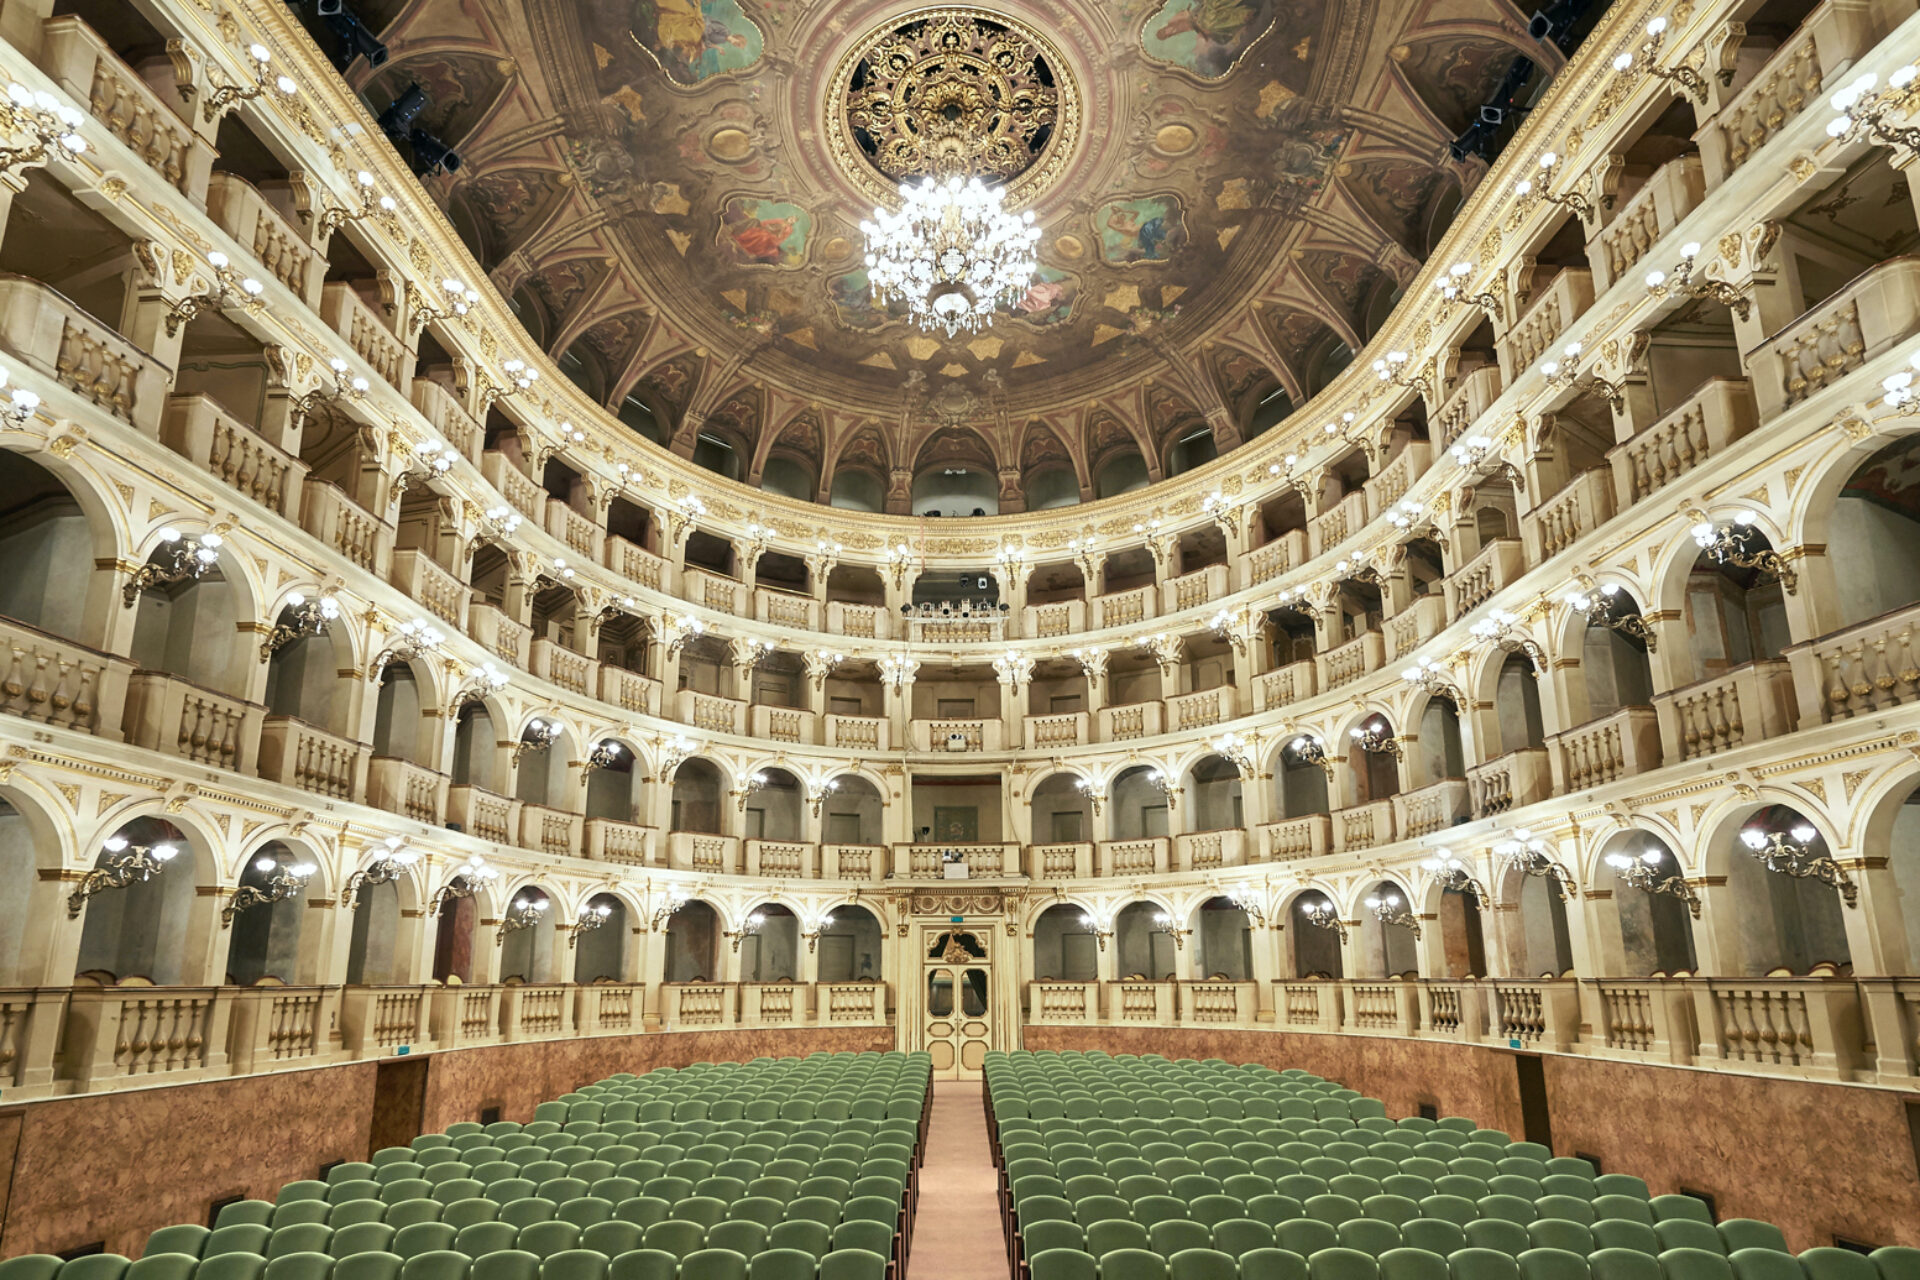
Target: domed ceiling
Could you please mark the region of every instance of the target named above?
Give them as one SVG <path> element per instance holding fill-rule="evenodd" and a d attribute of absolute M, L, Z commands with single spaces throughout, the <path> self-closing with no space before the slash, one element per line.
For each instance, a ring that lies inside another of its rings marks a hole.
<path fill-rule="evenodd" d="M 610 408 L 634 397 L 652 410 L 682 454 L 702 431 L 732 443 L 753 482 L 773 455 L 801 461 L 825 498 L 837 469 L 872 472 L 898 510 L 914 471 L 958 462 L 998 472 L 1005 510 L 1020 507 L 1023 475 L 1071 464 L 1087 499 L 1104 459 L 1137 448 L 1153 478 L 1163 475 L 1172 443 L 1207 425 L 1222 452 L 1239 442 L 1256 403 L 1277 390 L 1301 404 L 1377 326 L 1480 165 L 1452 162 L 1446 147 L 1518 55 L 1554 68 L 1558 57 L 1525 36 L 1526 14 L 1500 0 L 1005 0 L 986 7 L 919 8 L 868 0 L 408 0 L 383 12 L 390 62 L 352 74 L 376 110 L 415 82 L 432 97 L 418 123 L 461 152 L 460 170 L 428 182 L 539 345 Z M 988 330 L 951 339 L 925 332 L 871 298 L 858 224 L 902 180 L 956 172 L 995 176 L 1043 228 L 1035 286 Z"/>

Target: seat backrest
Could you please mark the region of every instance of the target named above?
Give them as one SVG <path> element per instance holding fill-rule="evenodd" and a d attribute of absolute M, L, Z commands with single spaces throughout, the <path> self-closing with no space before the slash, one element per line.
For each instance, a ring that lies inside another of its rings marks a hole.
<path fill-rule="evenodd" d="M 1584 1254 L 1555 1248 L 1535 1248 L 1522 1253 L 1518 1259 L 1521 1280 L 1581 1280 L 1590 1275 L 1590 1269 Z"/>
<path fill-rule="evenodd" d="M 1419 1248 L 1403 1247 L 1384 1252 L 1379 1258 L 1382 1280 L 1450 1280 L 1446 1258 Z"/>
<path fill-rule="evenodd" d="M 1310 1273 L 1306 1260 L 1295 1253 L 1277 1247 L 1270 1249 L 1257 1249 L 1241 1256 L 1239 1260 L 1241 1280 L 1306 1280 Z"/>
<path fill-rule="evenodd" d="M 1729 1261 L 1737 1280 L 1806 1280 L 1806 1271 L 1798 1259 L 1792 1254 L 1765 1248 L 1748 1248 L 1734 1251 L 1730 1254 Z"/>
<path fill-rule="evenodd" d="M 1664 1280 L 1659 1260 L 1651 1254 L 1634 1249 L 1604 1247 L 1590 1254 L 1588 1259 L 1592 1280 Z"/>

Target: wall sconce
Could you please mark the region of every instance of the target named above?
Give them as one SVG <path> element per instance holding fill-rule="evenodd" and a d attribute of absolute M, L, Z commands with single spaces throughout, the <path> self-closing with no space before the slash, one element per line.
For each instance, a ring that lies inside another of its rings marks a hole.
<path fill-rule="evenodd" d="M 1222 531 L 1230 539 L 1238 539 L 1242 512 L 1237 502 L 1226 496 L 1222 490 L 1216 489 L 1203 498 L 1202 510 Z"/>
<path fill-rule="evenodd" d="M 70 155 L 79 155 L 87 149 L 87 142 L 77 131 L 87 116 L 49 92 L 32 90 L 18 83 L 10 83 L 4 105 L 0 103 L 0 128 L 6 135 L 27 134 L 32 140 L 27 146 L 0 148 L 0 171 L 9 172 L 43 161 L 52 147 L 57 146 Z"/>
<path fill-rule="evenodd" d="M 254 43 L 246 51 L 254 64 L 255 83 L 248 86 L 224 85 L 217 88 L 204 99 L 202 110 L 204 122 L 214 123 L 228 110 L 242 102 L 260 98 L 271 91 L 289 99 L 297 94 L 298 86 L 291 78 L 283 74 L 269 79 L 270 52 L 262 44 Z"/>
<path fill-rule="evenodd" d="M 449 880 L 428 899 L 427 916 L 433 917 L 449 902 L 474 896 L 480 884 L 499 879 L 501 872 L 489 865 L 478 855 L 473 855 L 457 869 Z"/>
<path fill-rule="evenodd" d="M 1496 323 L 1504 322 L 1504 303 L 1500 297 L 1484 289 L 1470 293 L 1468 281 L 1475 271 L 1475 264 L 1469 261 L 1461 261 L 1451 265 L 1446 276 L 1436 282 L 1436 288 L 1450 309 L 1462 305 L 1477 305 Z"/>
<path fill-rule="evenodd" d="M 660 753 L 659 773 L 661 782 L 669 781 L 679 766 L 692 756 L 698 750 L 698 744 L 683 735 L 677 735 L 671 739 L 657 739 L 655 744 Z"/>
<path fill-rule="evenodd" d="M 807 798 L 813 817 L 817 819 L 821 816 L 823 804 L 827 797 L 838 790 L 837 780 L 833 779 L 810 781 L 807 788 Z"/>
<path fill-rule="evenodd" d="M 176 528 L 162 528 L 158 535 L 162 545 L 153 558 L 133 570 L 123 588 L 123 604 L 130 609 L 142 594 L 151 589 L 202 578 L 217 564 L 223 539 L 210 531 L 189 542 Z"/>
<path fill-rule="evenodd" d="M 1336 908 L 1330 899 L 1323 897 L 1315 899 L 1303 899 L 1300 906 L 1304 922 L 1311 926 L 1332 931 L 1343 944 L 1348 938 L 1348 925 L 1340 918 Z"/>
<path fill-rule="evenodd" d="M 1920 396 L 1914 392 L 1915 372 L 1903 370 L 1886 377 L 1882 384 L 1884 392 L 1883 403 L 1904 415 L 1920 414 Z M 1920 371 L 1920 352 L 1916 353 L 1908 360 L 1914 371 Z"/>
<path fill-rule="evenodd" d="M 1466 864 L 1448 850 L 1436 849 L 1432 856 L 1422 862 L 1421 866 L 1435 876 L 1439 888 L 1444 892 L 1453 892 L 1470 896 L 1478 909 L 1484 912 L 1491 909 L 1491 901 L 1484 888 L 1472 875 Z"/>
<path fill-rule="evenodd" d="M 1667 856 L 1660 850 L 1649 850 L 1635 857 L 1617 853 L 1607 855 L 1605 859 L 1623 885 L 1651 894 L 1663 894 L 1678 898 L 1686 903 L 1693 918 L 1701 917 L 1702 900 L 1677 867 L 1672 873 L 1664 874 L 1658 868 Z"/>
<path fill-rule="evenodd" d="M 1626 381 L 1612 382 L 1591 373 L 1581 374 L 1577 365 L 1584 346 L 1576 341 L 1565 346 L 1559 359 L 1543 362 L 1540 367 L 1543 376 L 1549 385 L 1597 393 L 1605 397 L 1615 412 L 1625 412 Z"/>
<path fill-rule="evenodd" d="M 389 500 L 391 505 L 397 505 L 408 491 L 415 486 L 428 483 L 450 471 L 454 465 L 455 457 L 450 447 L 440 441 L 428 439 L 415 442 L 412 447 L 412 458 L 407 468 L 395 476 L 390 492 Z"/>
<path fill-rule="evenodd" d="M 510 677 L 490 662 L 485 662 L 449 701 L 448 719 L 456 719 L 460 709 L 470 703 L 481 701 L 490 694 L 496 693 L 508 685 Z"/>
<path fill-rule="evenodd" d="M 1357 749 L 1369 754 L 1391 754 L 1396 760 L 1403 759 L 1403 749 L 1394 736 L 1391 727 L 1380 724 L 1369 723 L 1363 726 L 1355 726 L 1350 731 L 1350 737 Z"/>
<path fill-rule="evenodd" d="M 104 864 L 87 872 L 67 900 L 69 919 L 78 919 L 90 898 L 103 891 L 124 889 L 135 883 L 143 883 L 161 874 L 166 864 L 178 856 L 180 849 L 175 844 L 133 845 L 123 836 L 115 835 L 105 840 L 103 847 L 109 856 Z"/>
<path fill-rule="evenodd" d="M 281 616 L 281 621 L 277 622 L 261 645 L 260 656 L 263 662 L 269 660 L 272 654 L 301 638 L 327 634 L 330 623 L 341 615 L 337 600 L 329 594 L 311 600 L 298 593 L 291 593 Z"/>
<path fill-rule="evenodd" d="M 221 912 L 222 929 L 230 927 L 237 913 L 260 906 L 269 906 L 293 898 L 304 889 L 318 869 L 315 864 L 303 862 L 285 868 L 274 858 L 262 857 L 254 863 L 257 870 L 272 873 L 263 887 L 244 885 L 237 888 Z"/>
<path fill-rule="evenodd" d="M 1098 949 L 1104 953 L 1107 941 L 1115 935 L 1111 927 L 1102 927 L 1102 923 L 1091 911 L 1083 911 L 1080 917 L 1082 931 L 1095 937 Z"/>
<path fill-rule="evenodd" d="M 1025 581 L 1029 567 L 1024 547 L 1002 543 L 998 550 L 995 563 L 1002 574 L 1015 584 Z"/>
<path fill-rule="evenodd" d="M 1325 766 L 1328 762 L 1324 741 L 1319 735 L 1310 733 L 1296 736 L 1289 745 L 1288 750 L 1297 762 L 1304 764 L 1319 764 Z"/>
<path fill-rule="evenodd" d="M 1592 203 L 1578 191 L 1554 193 L 1547 187 L 1559 159 L 1556 153 L 1548 150 L 1539 157 L 1539 176 L 1540 188 L 1536 191 L 1533 179 L 1522 179 L 1514 185 L 1514 194 L 1523 201 L 1535 199 L 1569 209 L 1584 221 L 1593 221 L 1595 213 Z"/>
<path fill-rule="evenodd" d="M 1416 659 L 1413 665 L 1402 671 L 1402 678 L 1409 685 L 1424 689 L 1431 694 L 1443 694 L 1457 699 L 1452 683 L 1448 678 L 1446 667 L 1425 656 Z"/>
<path fill-rule="evenodd" d="M 620 743 L 611 739 L 606 739 L 594 745 L 580 765 L 582 772 L 582 781 L 584 786 L 587 777 L 595 771 L 613 766 L 623 758 L 624 750 Z"/>
<path fill-rule="evenodd" d="M 1172 939 L 1177 950 L 1183 950 L 1184 938 L 1192 930 L 1175 927 L 1174 918 L 1168 913 L 1163 911 L 1155 914 L 1152 919 L 1152 932 L 1168 934 Z"/>
<path fill-rule="evenodd" d="M 1092 534 L 1069 538 L 1068 547 L 1070 554 L 1082 572 L 1084 586 L 1087 592 L 1093 593 L 1098 580 L 1099 572 L 1104 556 L 1097 549 L 1098 540 Z"/>
<path fill-rule="evenodd" d="M 914 682 L 919 664 L 917 660 L 906 655 L 890 654 L 882 657 L 878 665 L 879 673 L 882 683 L 898 692 Z"/>
<path fill-rule="evenodd" d="M 1920 127 L 1889 124 L 1889 117 L 1904 118 L 1912 113 L 1920 96 L 1913 86 L 1920 70 L 1909 64 L 1889 74 L 1886 90 L 1875 94 L 1877 75 L 1865 72 L 1831 97 L 1831 105 L 1840 114 L 1826 126 L 1829 136 L 1842 141 L 1853 141 L 1864 133 L 1871 144 L 1920 151 Z"/>
<path fill-rule="evenodd" d="M 654 910 L 650 918 L 649 931 L 658 933 L 665 927 L 672 916 L 691 900 L 685 890 L 676 885 L 666 891 L 667 896 L 659 907 Z"/>
<path fill-rule="evenodd" d="M 1422 937 L 1421 927 L 1418 920 L 1397 894 L 1389 892 L 1382 896 L 1365 898 L 1364 904 L 1383 926 L 1408 929 L 1416 940 Z"/>
<path fill-rule="evenodd" d="M 416 334 L 428 324 L 455 318 L 465 319 L 469 314 L 470 308 L 479 301 L 480 294 L 457 278 L 447 277 L 440 282 L 440 298 L 443 305 L 436 305 L 428 291 L 416 287 L 411 280 L 406 282 L 405 294 L 409 310 L 409 325 Z"/>
<path fill-rule="evenodd" d="M 1182 789 L 1160 769 L 1156 767 L 1149 769 L 1146 775 L 1146 782 L 1164 795 L 1170 813 L 1177 809 L 1177 801 Z"/>
<path fill-rule="evenodd" d="M 548 567 L 542 571 L 540 576 L 548 579 L 559 585 L 571 580 L 576 576 L 576 572 L 566 561 L 564 557 L 555 556 Z"/>
<path fill-rule="evenodd" d="M 511 758 L 514 764 L 518 765 L 523 755 L 529 752 L 546 752 L 561 735 L 562 729 L 558 720 L 535 718 L 529 721 L 520 739 L 511 745 Z"/>
<path fill-rule="evenodd" d="M 756 667 L 774 652 L 775 645 L 770 641 L 756 637 L 742 637 L 733 638 L 729 645 L 729 651 L 732 662 L 735 666 L 751 669 Z"/>
<path fill-rule="evenodd" d="M 19 429 L 33 418 L 41 403 L 41 396 L 27 388 L 14 387 L 4 402 L 0 402 L 0 423 L 11 429 Z M 4 367 L 0 367 L 0 388 L 6 387 L 11 375 Z"/>
<path fill-rule="evenodd" d="M 906 543 L 897 543 L 887 549 L 887 563 L 891 580 L 896 590 L 904 590 L 905 577 L 916 556 Z"/>
<path fill-rule="evenodd" d="M 1409 375 L 1406 371 L 1410 367 L 1410 357 L 1405 351 L 1395 350 L 1374 361 L 1373 368 L 1380 382 L 1415 390 L 1424 396 L 1431 396 L 1431 385 L 1425 375 L 1419 374 Z"/>
<path fill-rule="evenodd" d="M 382 885 L 398 880 L 407 869 L 419 861 L 419 852 L 403 848 L 404 837 L 392 836 L 384 839 L 379 846 L 381 850 L 366 868 L 355 871 L 348 879 L 340 898 L 341 907 L 350 911 L 357 908 L 360 890 L 364 887 Z"/>
<path fill-rule="evenodd" d="M 1224 894 L 1232 904 L 1246 915 L 1255 927 L 1266 927 L 1269 904 L 1266 896 L 1259 886 L 1248 884 L 1225 887 Z"/>
<path fill-rule="evenodd" d="M 1472 436 L 1457 442 L 1448 450 L 1455 463 L 1481 481 L 1503 475 L 1514 485 L 1516 492 L 1525 492 L 1524 475 L 1514 465 L 1499 454 L 1492 440 L 1483 436 Z"/>
<path fill-rule="evenodd" d="M 1510 834 L 1510 838 L 1495 845 L 1492 852 L 1503 859 L 1507 866 L 1525 876 L 1547 879 L 1563 903 L 1578 893 L 1577 887 L 1571 874 L 1549 856 L 1547 841 L 1535 836 L 1527 828 L 1516 828 Z"/>
<path fill-rule="evenodd" d="M 1026 684 L 1031 678 L 1035 665 L 1035 660 L 1031 657 L 1010 649 L 993 661 L 992 666 L 1000 683 L 1017 687 Z"/>
<path fill-rule="evenodd" d="M 396 220 L 397 204 L 391 196 L 374 194 L 374 174 L 362 169 L 356 175 L 354 188 L 359 197 L 359 207 L 329 206 L 323 208 L 320 217 L 320 233 L 323 238 L 347 223 L 369 219 Z"/>
<path fill-rule="evenodd" d="M 1683 62 L 1671 68 L 1659 66 L 1653 60 L 1664 41 L 1668 20 L 1664 17 L 1656 17 L 1648 22 L 1646 28 L 1647 38 L 1642 44 L 1637 57 L 1645 60 L 1644 70 L 1649 75 L 1680 87 L 1683 92 L 1702 105 L 1707 101 L 1708 86 L 1704 77 L 1696 70 Z M 1616 57 L 1612 64 L 1615 71 L 1624 73 L 1636 65 L 1636 54 L 1625 52 Z"/>
<path fill-rule="evenodd" d="M 808 677 L 816 689 L 822 688 L 825 680 L 845 659 L 844 653 L 821 649 L 803 654 L 803 664 Z"/>
<path fill-rule="evenodd" d="M 744 812 L 747 798 L 761 791 L 767 786 L 769 778 L 765 770 L 751 772 L 737 771 L 734 776 L 734 782 L 730 792 L 736 799 L 738 811 Z"/>
<path fill-rule="evenodd" d="M 498 538 L 505 539 L 514 534 L 523 522 L 523 517 L 509 506 L 498 505 L 486 510 L 483 517 L 493 534 Z"/>
<path fill-rule="evenodd" d="M 1694 276 L 1694 266 L 1702 247 L 1696 242 L 1689 242 L 1681 247 L 1681 259 L 1671 274 L 1656 269 L 1648 273 L 1645 279 L 1649 295 L 1660 299 L 1669 295 L 1706 299 L 1726 306 L 1743 322 L 1750 318 L 1751 302 L 1743 288 L 1722 280 Z"/>
<path fill-rule="evenodd" d="M 594 931 L 607 924 L 613 910 L 610 904 L 584 904 L 568 936 L 568 946 L 570 950 L 576 946 L 581 934 Z"/>
<path fill-rule="evenodd" d="M 1650 653 L 1655 650 L 1658 641 L 1655 633 L 1626 593 L 1616 584 L 1606 583 L 1591 592 L 1576 590 L 1568 593 L 1565 598 L 1569 606 L 1586 617 L 1589 626 L 1598 626 L 1640 640 Z"/>
<path fill-rule="evenodd" d="M 765 921 L 764 913 L 756 911 L 747 916 L 738 930 L 725 930 L 724 935 L 731 940 L 732 950 L 737 953 L 744 938 L 754 936 L 758 933 Z"/>
<path fill-rule="evenodd" d="M 182 326 L 204 313 L 234 307 L 250 313 L 258 313 L 265 305 L 262 281 L 250 276 L 242 277 L 233 269 L 229 258 L 222 251 L 214 250 L 207 253 L 206 259 L 213 272 L 214 281 L 205 292 L 191 294 L 173 303 L 165 318 L 165 330 L 168 337 L 176 336 Z"/>
<path fill-rule="evenodd" d="M 704 622 L 690 615 L 682 615 L 675 617 L 661 615 L 657 617 L 649 616 L 649 623 L 655 639 L 664 646 L 668 660 L 676 658 L 691 640 L 703 634 L 705 630 Z"/>
<path fill-rule="evenodd" d="M 1475 640 L 1496 645 L 1509 652 L 1518 652 L 1527 657 L 1533 666 L 1532 676 L 1536 681 L 1548 664 L 1547 656 L 1542 646 L 1524 631 L 1522 617 L 1505 609 L 1494 608 L 1482 619 L 1472 624 L 1468 631 Z"/>
<path fill-rule="evenodd" d="M 393 632 L 392 642 L 375 660 L 370 669 L 370 679 L 377 681 L 387 665 L 394 661 L 411 661 L 421 656 L 437 652 L 445 640 L 445 636 L 437 627 L 423 619 L 414 619 L 401 623 Z"/>
<path fill-rule="evenodd" d="M 1246 738 L 1236 732 L 1230 731 L 1212 740 L 1211 746 L 1216 753 L 1233 764 L 1245 780 L 1253 780 L 1258 775 L 1258 762 L 1255 755 L 1258 743 L 1257 738 Z"/>
<path fill-rule="evenodd" d="M 1739 840 L 1766 870 L 1796 879 L 1813 878 L 1838 889 L 1849 909 L 1857 906 L 1858 887 L 1828 852 L 1815 853 L 1812 847 L 1818 836 L 1816 829 L 1802 820 L 1786 832 L 1748 827 L 1740 832 Z"/>
<path fill-rule="evenodd" d="M 1425 510 L 1422 504 L 1412 499 L 1403 499 L 1387 512 L 1386 517 L 1387 521 L 1396 528 L 1405 531 L 1425 523 Z"/>
<path fill-rule="evenodd" d="M 496 946 L 503 946 L 507 935 L 534 927 L 542 919 L 550 904 L 550 900 L 546 898 L 535 898 L 522 896 L 514 901 L 505 917 L 498 926 L 495 938 Z"/>
<path fill-rule="evenodd" d="M 1093 816 L 1100 817 L 1107 794 L 1103 786 L 1092 780 L 1082 777 L 1077 780 L 1076 787 L 1089 801 Z"/>
<path fill-rule="evenodd" d="M 1750 570 L 1779 581 L 1786 593 L 1793 594 L 1797 584 L 1796 576 L 1779 552 L 1769 547 L 1756 545 L 1762 536 L 1754 524 L 1756 518 L 1752 511 L 1735 512 L 1731 525 L 1702 521 L 1694 525 L 1691 532 L 1696 545 L 1715 563 Z"/>

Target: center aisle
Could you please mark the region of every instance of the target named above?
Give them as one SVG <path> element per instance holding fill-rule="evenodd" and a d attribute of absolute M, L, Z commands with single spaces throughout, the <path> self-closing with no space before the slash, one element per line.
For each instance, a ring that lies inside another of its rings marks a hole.
<path fill-rule="evenodd" d="M 1005 1247 L 1000 1223 L 996 1173 L 991 1158 L 983 1107 L 984 1084 L 979 1081 L 935 1081 L 925 1157 L 921 1169 L 909 1267 L 912 1280 L 978 1280 L 1004 1266 Z"/>

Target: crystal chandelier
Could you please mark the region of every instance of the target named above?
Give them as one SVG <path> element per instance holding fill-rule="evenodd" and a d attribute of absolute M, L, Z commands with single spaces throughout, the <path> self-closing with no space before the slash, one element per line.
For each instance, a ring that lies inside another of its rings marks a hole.
<path fill-rule="evenodd" d="M 948 338 L 983 328 L 998 305 L 1011 306 L 1027 292 L 1038 264 L 1034 252 L 1040 235 L 1030 211 L 1016 216 L 1003 208 L 1004 190 L 954 176 L 940 184 L 930 178 L 898 188 L 904 204 L 896 214 L 880 207 L 860 226 L 867 239 L 866 267 L 876 303 L 903 302 L 921 329 L 943 331 Z"/>

